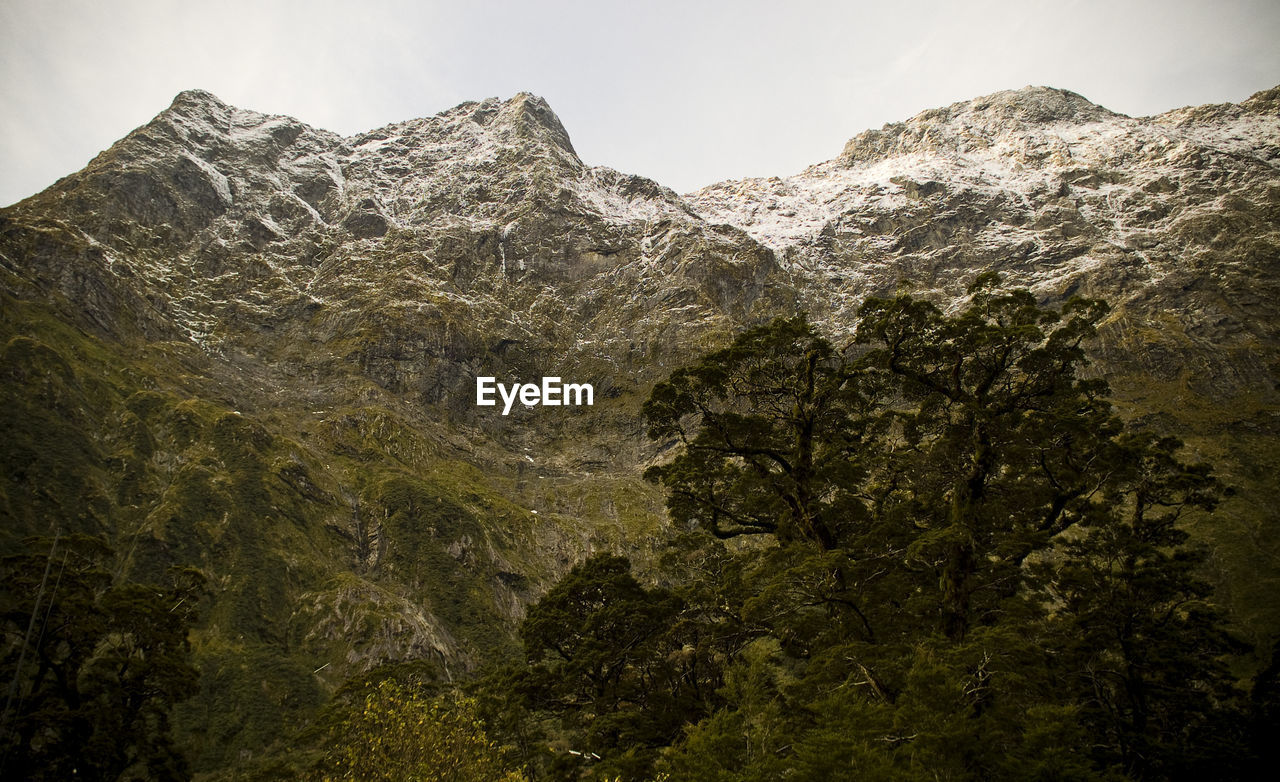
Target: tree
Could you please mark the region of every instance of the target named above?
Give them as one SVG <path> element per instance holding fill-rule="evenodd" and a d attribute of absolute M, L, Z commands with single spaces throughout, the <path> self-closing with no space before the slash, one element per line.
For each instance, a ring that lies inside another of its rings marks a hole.
<path fill-rule="evenodd" d="M 942 592 L 938 622 L 949 636 L 961 639 L 972 621 L 975 594 L 983 598 L 980 614 L 1013 592 L 1023 560 L 1077 520 L 1077 501 L 1099 488 L 1101 456 L 1119 427 L 1105 399 L 1106 384 L 1080 375 L 1087 362 L 1082 347 L 1108 309 L 1102 302 L 1074 299 L 1057 311 L 1041 307 L 1028 291 L 997 292 L 998 278 L 988 275 L 974 283 L 967 306 L 955 316 L 910 295 L 866 301 L 853 344 L 838 352 L 802 318 L 782 319 L 744 332 L 729 348 L 713 353 L 657 386 L 643 409 L 653 437 L 682 447 L 671 460 L 646 472 L 669 489 L 668 507 L 675 520 L 701 526 L 720 538 L 767 533 L 782 542 L 807 541 L 824 548 L 900 549 L 933 574 Z"/>
<path fill-rule="evenodd" d="M 1096 752 L 1137 779 L 1227 777 L 1246 754 L 1242 712 L 1225 659 L 1244 648 L 1225 631 L 1225 617 L 1209 600 L 1212 587 L 1197 574 L 1206 556 L 1202 548 L 1187 545 L 1188 534 L 1176 525 L 1187 510 L 1213 510 L 1222 489 L 1205 464 L 1185 464 L 1176 458 L 1181 442 L 1144 433 L 1126 435 L 1118 441 L 1124 455 L 1100 502 L 1091 508 L 1078 535 L 1061 542 L 1060 555 L 1039 566 L 1041 585 L 1058 610 L 1055 619 L 1071 673 L 1067 684 L 1078 689 L 1083 718 L 1094 726 Z"/>
<path fill-rule="evenodd" d="M 678 370 L 654 389 L 643 410 L 652 438 L 683 446 L 671 462 L 649 469 L 645 477 L 663 483 L 669 490 L 668 509 L 677 521 L 700 525 L 719 538 L 768 533 L 785 542 L 805 540 L 826 549 L 836 547 L 850 511 L 855 509 L 841 488 L 855 484 L 860 470 L 859 451 L 863 400 L 848 379 L 843 360 L 803 317 L 779 320 L 744 332 L 729 348 L 712 353 L 693 366 Z"/>
<path fill-rule="evenodd" d="M 1100 488 L 1115 457 L 1109 439 L 1121 429 L 1105 399 L 1105 382 L 1080 376 L 1087 362 L 1082 346 L 1109 308 L 1100 301 L 1073 299 L 1057 311 L 1041 307 L 1026 289 L 999 293 L 995 275 L 983 275 L 971 288 L 967 307 L 950 317 L 935 305 L 903 295 L 891 300 L 870 298 L 862 307 L 856 342 L 867 348 L 858 363 L 881 400 L 881 414 L 894 422 L 878 446 L 887 452 L 876 513 L 893 515 L 900 505 L 916 532 L 911 552 L 935 571 L 942 594 L 940 626 L 950 638 L 962 638 L 974 620 L 974 599 L 982 598 L 979 618 L 1016 590 L 1023 561 L 1078 520 L 1078 501 Z"/>
<path fill-rule="evenodd" d="M 593 756 L 601 762 L 599 770 L 638 778 L 648 773 L 655 749 L 676 741 L 684 725 L 705 713 L 719 678 L 708 648 L 699 643 L 697 624 L 686 621 L 684 602 L 664 588 L 645 589 L 631 574 L 627 558 L 601 553 L 578 565 L 530 609 L 520 631 L 531 667 L 522 687 L 529 693 L 529 707 L 557 716 L 573 759 Z"/>
<path fill-rule="evenodd" d="M 520 782 L 526 779 L 522 772 L 509 769 L 502 749 L 487 737 L 472 699 L 447 694 L 431 697 L 420 690 L 406 687 L 387 677 L 371 687 L 362 702 L 355 703 L 334 726 L 325 755 L 315 772 L 319 780 L 358 780 L 368 782 Z"/>
<path fill-rule="evenodd" d="M 2 616 L 5 640 L 2 672 L 9 687 L 3 722 L 3 775 L 32 780 L 90 779 L 101 780 L 133 779 L 180 780 L 190 778 L 185 759 L 170 739 L 168 718 L 171 705 L 195 693 L 197 672 L 190 663 L 189 627 L 194 620 L 204 578 L 191 569 L 171 569 L 167 586 L 127 582 L 113 577 L 110 567 L 114 554 L 98 539 L 77 535 L 54 540 L 33 538 L 25 543 L 30 552 L 4 558 Z"/>
<path fill-rule="evenodd" d="M 645 407 L 653 435 L 675 452 L 647 475 L 667 486 L 672 517 L 721 539 L 758 534 L 772 545 L 738 547 L 731 589 L 697 588 L 736 620 L 747 646 L 774 642 L 781 653 L 755 662 L 759 681 L 774 682 L 749 700 L 726 687 L 726 705 L 696 727 L 670 765 L 678 777 L 772 778 L 784 767 L 818 778 L 860 775 L 973 779 L 1168 779 L 1230 769 L 1246 735 L 1226 663 L 1238 651 L 1197 572 L 1202 559 L 1179 526 L 1186 511 L 1210 512 L 1222 490 L 1206 466 L 1184 463 L 1177 440 L 1129 430 L 1111 411 L 1106 383 L 1091 376 L 1084 347 L 1109 309 L 1104 302 L 1076 299 L 1050 309 L 1025 290 L 1003 291 L 994 276 L 982 276 L 952 313 L 908 295 L 866 301 L 852 342 L 837 351 L 800 317 L 752 329 L 657 387 Z M 1270 678 L 1259 678 L 1254 719 L 1267 719 Z M 734 755 L 744 736 L 769 737 L 750 761 Z M 727 679 L 743 670 L 739 652 L 729 655 Z"/>

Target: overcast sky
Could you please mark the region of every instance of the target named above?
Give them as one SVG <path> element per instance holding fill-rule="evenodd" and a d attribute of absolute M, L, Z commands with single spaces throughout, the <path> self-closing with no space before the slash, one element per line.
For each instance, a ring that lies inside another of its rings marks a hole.
<path fill-rule="evenodd" d="M 1280 4 L 1277 0 L 1013 2 L 751 2 L 605 2 L 429 2 L 238 2 L 0 0 L 0 204 L 12 203 L 83 167 L 94 155 L 159 112 L 183 89 L 200 87 L 239 107 L 292 116 L 343 135 L 442 111 L 461 102 L 528 91 L 545 97 L 564 123 L 583 161 L 644 175 L 683 192 L 727 178 L 789 174 L 838 154 L 845 140 L 864 129 L 908 118 L 921 110 L 1028 83 L 1068 88 L 1112 110 L 1136 116 L 1207 102 L 1238 101 L 1280 83 Z"/>

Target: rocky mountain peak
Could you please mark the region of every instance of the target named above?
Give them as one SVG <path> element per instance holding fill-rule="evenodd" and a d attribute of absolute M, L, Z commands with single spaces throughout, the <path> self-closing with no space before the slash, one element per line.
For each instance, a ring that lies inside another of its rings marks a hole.
<path fill-rule="evenodd" d="M 415 169 L 420 172 L 437 169 L 442 163 L 451 167 L 489 162 L 501 159 L 507 167 L 549 165 L 564 174 L 578 171 L 583 167 L 562 124 L 543 98 L 526 93 L 520 93 L 505 101 L 496 98 L 467 102 L 434 116 L 396 123 L 348 138 L 344 142 L 353 160 L 390 155 L 398 159 L 406 156 L 416 161 Z"/>
<path fill-rule="evenodd" d="M 583 164 L 547 101 L 527 93 L 477 101 L 345 138 L 289 118 L 241 109 L 194 89 L 76 173 L 0 214 L 0 369 L 9 457 L 0 510 L 15 535 L 63 529 L 110 532 L 142 575 L 186 563 L 208 573 L 213 621 L 201 635 L 210 670 L 239 672 L 203 680 L 200 713 L 227 712 L 226 725 L 261 714 L 263 687 L 291 698 L 300 679 L 332 687 L 387 660 L 435 657 L 458 669 L 507 653 L 524 606 L 587 552 L 616 549 L 652 563 L 669 555 L 660 491 L 640 477 L 669 448 L 646 440 L 641 409 L 654 383 L 753 324 L 804 309 L 823 332 L 846 344 L 866 297 L 908 289 L 945 307 L 959 301 L 975 276 L 992 271 L 1050 301 L 1077 293 L 1107 298 L 1114 309 L 1089 348 L 1124 413 L 1156 432 L 1178 435 L 1242 490 L 1212 531 L 1244 618 L 1267 612 L 1268 638 L 1280 624 L 1266 588 L 1276 580 L 1280 410 L 1280 281 L 1280 88 L 1244 101 L 1130 119 L 1063 90 L 1032 86 L 953 104 L 856 136 L 841 156 L 791 176 L 724 182 L 683 197 L 650 180 Z M 518 404 L 509 415 L 474 404 L 478 376 L 530 382 L 549 375 L 594 386 L 593 405 L 545 409 Z M 311 706 L 281 705 L 259 737 L 272 742 L 284 717 L 311 719 Z M 227 751 L 262 752 L 259 738 L 237 738 Z M 251 666 L 220 648 L 263 650 Z M 1272 557 L 1258 579 L 1248 568 L 1261 556 Z M 217 735 L 200 722 L 190 735 Z"/>
<path fill-rule="evenodd" d="M 848 141 L 839 159 L 847 165 L 854 165 L 901 154 L 951 152 L 965 153 L 990 147 L 1015 137 L 1037 137 L 1054 134 L 1054 128 L 1085 125 L 1124 117 L 1069 91 L 1047 87 L 1028 86 L 1017 90 L 1007 90 L 925 111 L 904 122 L 886 124 L 880 129 L 866 131 Z"/>
<path fill-rule="evenodd" d="M 115 335 L 137 326 L 150 335 L 175 331 L 147 320 L 150 312 L 206 347 L 230 320 L 260 324 L 290 322 L 294 306 L 349 305 L 352 295 L 380 299 L 366 311 L 386 309 L 387 290 L 402 290 L 406 308 L 448 295 L 473 308 L 478 290 L 491 297 L 492 322 L 508 322 L 506 308 L 526 294 L 517 283 L 574 287 L 595 280 L 630 298 L 636 277 L 651 277 L 666 296 L 673 287 L 713 312 L 748 310 L 774 266 L 768 253 L 741 233 L 704 225 L 675 193 L 648 180 L 582 164 L 561 122 L 543 98 L 528 93 L 461 104 L 434 116 L 412 119 L 344 138 L 287 117 L 235 108 L 202 89 L 181 92 L 167 109 L 101 154 L 85 169 L 14 208 L 12 230 L 22 241 L 49 247 L 32 271 L 72 300 L 110 300 L 90 313 L 92 323 Z M 83 257 L 64 251 L 69 242 L 77 245 L 103 273 L 86 274 Z M 628 279 L 601 278 L 625 268 Z M 35 227 L 59 220 L 51 232 Z"/>
<path fill-rule="evenodd" d="M 539 136 L 572 154 L 576 155 L 568 134 L 557 116 L 543 98 L 522 91 L 502 105 L 504 112 L 517 127 L 523 128 L 532 134 Z"/>
<path fill-rule="evenodd" d="M 1071 91 L 1044 86 L 1029 86 L 1015 90 L 1005 90 L 968 101 L 958 102 L 946 108 L 923 112 L 918 118 L 949 118 L 969 117 L 1000 121 L 1013 121 L 1028 124 L 1043 124 L 1064 122 L 1080 124 L 1108 119 L 1119 115 Z"/>
<path fill-rule="evenodd" d="M 1240 104 L 1244 108 L 1249 111 L 1260 113 L 1280 114 L 1280 85 L 1266 90 L 1259 91 Z"/>
<path fill-rule="evenodd" d="M 168 111 L 224 111 L 229 110 L 230 106 L 208 91 L 197 88 L 182 91 L 175 96 Z"/>

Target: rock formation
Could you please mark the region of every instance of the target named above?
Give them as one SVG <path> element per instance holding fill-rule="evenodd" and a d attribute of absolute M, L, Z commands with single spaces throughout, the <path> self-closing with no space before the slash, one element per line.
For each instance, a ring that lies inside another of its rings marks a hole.
<path fill-rule="evenodd" d="M 1105 297 L 1115 308 L 1093 353 L 1125 416 L 1183 439 L 1239 489 L 1196 533 L 1215 548 L 1216 576 L 1242 627 L 1259 638 L 1280 628 L 1280 609 L 1267 600 L 1280 573 L 1279 467 L 1280 403 L 1280 87 L 1241 102 L 1130 119 L 1062 90 L 1026 87 L 955 104 L 854 136 L 838 157 L 793 176 L 719 183 L 683 197 L 648 179 L 584 164 L 546 102 L 529 94 L 486 100 L 346 138 L 285 118 L 235 108 L 202 91 L 182 92 L 168 109 L 47 190 L 0 212 L 5 465 L 1 513 L 5 538 L 73 530 L 103 535 L 140 578 L 177 562 L 201 567 L 212 586 L 198 653 L 208 686 L 179 721 L 190 737 L 207 734 L 201 767 L 216 767 L 232 749 L 256 750 L 280 724 L 302 718 L 342 678 L 384 661 L 426 656 L 453 672 L 514 650 L 512 631 L 527 601 L 590 549 L 622 548 L 643 564 L 662 546 L 662 497 L 638 475 L 663 445 L 647 442 L 638 409 L 654 382 L 747 325 L 803 308 L 830 335 L 849 334 L 861 300 L 906 286 L 944 303 L 957 301 L 974 277 L 992 269 L 1050 301 L 1074 294 Z M 595 385 L 594 407 L 500 411 L 474 406 L 475 377 L 529 381 L 548 374 Z M 276 695 L 265 713 L 251 706 L 242 685 L 262 675 Z M 267 675 L 243 666 L 271 659 Z"/>

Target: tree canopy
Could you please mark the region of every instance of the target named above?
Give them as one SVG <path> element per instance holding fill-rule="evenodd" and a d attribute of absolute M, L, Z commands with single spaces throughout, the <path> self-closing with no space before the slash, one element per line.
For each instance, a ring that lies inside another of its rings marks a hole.
<path fill-rule="evenodd" d="M 777 780 L 781 779 L 1120 780 L 1247 779 L 1268 752 L 1277 712 L 1277 658 L 1249 684 L 1239 678 L 1249 651 L 1233 638 L 1202 573 L 1205 556 L 1182 527 L 1189 516 L 1210 521 L 1224 489 L 1207 465 L 1186 460 L 1179 440 L 1131 426 L 1115 415 L 1086 349 L 1109 309 L 1100 301 L 1073 299 L 1051 307 L 987 276 L 952 310 L 907 294 L 866 300 L 857 326 L 836 342 L 799 315 L 757 326 L 656 385 L 643 410 L 660 454 L 646 476 L 664 486 L 675 529 L 640 570 L 616 554 L 597 553 L 571 569 L 528 609 L 520 628 L 524 656 L 467 684 L 465 697 L 420 684 L 367 685 L 346 691 L 345 712 L 318 768 L 335 777 L 438 779 L 441 768 L 496 778 L 518 766 L 529 780 Z M 405 747 L 396 760 L 380 748 Z"/>
<path fill-rule="evenodd" d="M 664 454 L 646 476 L 666 487 L 672 520 L 712 539 L 751 538 L 759 543 L 735 548 L 732 592 L 691 579 L 684 594 L 715 597 L 741 642 L 722 662 L 723 701 L 695 725 L 664 766 L 678 779 L 770 779 L 785 768 L 804 769 L 809 778 L 841 778 L 856 772 L 879 778 L 1190 779 L 1212 765 L 1218 775 L 1244 774 L 1242 712 L 1227 662 L 1241 648 L 1229 635 L 1198 567 L 1204 557 L 1178 525 L 1186 512 L 1210 513 L 1223 490 L 1206 465 L 1182 462 L 1178 440 L 1133 429 L 1115 415 L 1085 349 L 1110 309 L 1101 301 L 1075 298 L 1052 307 L 985 274 L 952 311 L 908 294 L 866 300 L 856 328 L 839 347 L 800 316 L 760 325 L 657 385 L 643 411 Z"/>
<path fill-rule="evenodd" d="M 187 762 L 170 738 L 169 715 L 172 705 L 196 692 L 197 672 L 190 662 L 189 627 L 194 620 L 203 585 L 202 575 L 190 569 L 170 569 L 166 584 L 147 584 L 121 580 L 112 571 L 113 551 L 99 539 L 76 535 L 26 541 L 26 552 L 10 555 L 0 562 L 0 625 L 5 641 L 0 667 L 8 688 L 4 712 L 1 776 L 30 780 L 121 779 L 185 780 L 190 777 Z"/>

